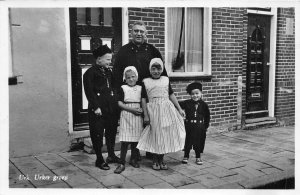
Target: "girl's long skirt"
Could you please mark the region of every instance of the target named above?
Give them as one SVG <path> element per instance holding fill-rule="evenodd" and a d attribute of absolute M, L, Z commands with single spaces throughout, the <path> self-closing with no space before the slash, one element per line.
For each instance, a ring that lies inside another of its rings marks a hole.
<path fill-rule="evenodd" d="M 119 139 L 120 141 L 133 142 L 138 142 L 140 138 L 140 136 L 143 130 L 143 121 L 142 116 L 138 116 L 131 113 L 127 111 L 123 110 L 121 111 L 120 122 Z M 134 108 L 140 108 L 140 103 L 128 103 L 127 106 Z"/>
<path fill-rule="evenodd" d="M 154 98 L 149 100 L 147 106 L 150 120 L 150 124 L 142 131 L 141 137 L 137 146 L 138 149 L 153 153 L 162 154 L 179 151 L 184 148 L 185 138 L 185 134 L 184 121 L 182 117 L 176 109 L 172 102 L 167 98 Z"/>

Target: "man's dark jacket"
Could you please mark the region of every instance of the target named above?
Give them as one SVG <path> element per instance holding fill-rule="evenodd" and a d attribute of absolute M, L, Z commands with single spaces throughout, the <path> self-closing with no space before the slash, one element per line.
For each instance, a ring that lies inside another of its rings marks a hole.
<path fill-rule="evenodd" d="M 150 76 L 149 65 L 151 59 L 155 58 L 159 58 L 163 59 L 159 51 L 152 45 L 145 42 L 139 47 L 137 47 L 131 40 L 131 42 L 121 47 L 118 53 L 117 53 L 115 61 L 113 66 L 114 84 L 114 88 L 115 88 L 119 89 L 120 87 L 123 83 L 123 72 L 125 68 L 129 66 L 133 66 L 136 67 L 138 74 L 138 80 L 137 84 L 141 85 L 143 79 L 148 77 Z M 164 69 L 162 75 L 167 77 L 167 74 L 165 68 Z"/>

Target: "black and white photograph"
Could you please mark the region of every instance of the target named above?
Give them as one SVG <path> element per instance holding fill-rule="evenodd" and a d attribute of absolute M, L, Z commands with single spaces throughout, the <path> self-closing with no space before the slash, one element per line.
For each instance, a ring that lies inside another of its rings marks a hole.
<path fill-rule="evenodd" d="M 103 0 L 22 1 L 0 1 L 1 47 L 3 72 L 1 76 L 2 105 L 1 124 L 1 194 L 40 193 L 76 193 L 80 190 L 91 190 L 96 193 L 123 193 L 115 189 L 136 193 L 169 193 L 217 193 L 234 194 L 257 193 L 296 194 L 297 185 L 295 155 L 296 147 L 296 57 L 299 63 L 299 40 L 296 36 L 300 1 L 229 1 L 208 3 L 204 1 L 133 1 Z"/>

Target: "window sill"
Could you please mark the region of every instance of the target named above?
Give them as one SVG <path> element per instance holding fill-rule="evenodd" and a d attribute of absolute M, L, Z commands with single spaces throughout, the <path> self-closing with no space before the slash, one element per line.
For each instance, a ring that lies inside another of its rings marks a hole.
<path fill-rule="evenodd" d="M 179 74 L 177 73 L 175 74 L 169 73 L 169 77 L 171 81 L 188 80 L 210 80 L 212 79 L 212 75 L 204 74 L 193 74 L 183 73 Z"/>

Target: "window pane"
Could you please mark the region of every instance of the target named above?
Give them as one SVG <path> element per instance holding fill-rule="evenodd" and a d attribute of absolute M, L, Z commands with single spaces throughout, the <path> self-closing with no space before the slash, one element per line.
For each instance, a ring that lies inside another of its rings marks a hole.
<path fill-rule="evenodd" d="M 112 8 L 104 8 L 103 12 L 104 16 L 104 26 L 112 26 L 112 20 L 113 22 L 112 17 Z"/>
<path fill-rule="evenodd" d="M 86 8 L 77 8 L 77 23 L 80 24 L 86 24 Z"/>
<path fill-rule="evenodd" d="M 94 25 L 99 25 L 100 23 L 100 9 L 98 8 L 91 8 L 91 24 Z"/>
<path fill-rule="evenodd" d="M 167 35 L 168 41 L 167 45 L 168 51 L 168 57 L 167 61 L 168 65 L 172 67 L 172 71 L 180 72 L 184 72 L 184 52 L 185 44 L 184 39 L 185 41 L 184 18 L 184 8 L 168 8 L 167 15 L 168 20 L 167 23 Z"/>
<path fill-rule="evenodd" d="M 187 32 L 186 41 L 186 45 L 187 52 L 186 50 L 187 62 L 187 72 L 202 72 L 203 70 L 203 9 L 201 8 L 187 8 L 186 19 L 186 34 Z"/>

